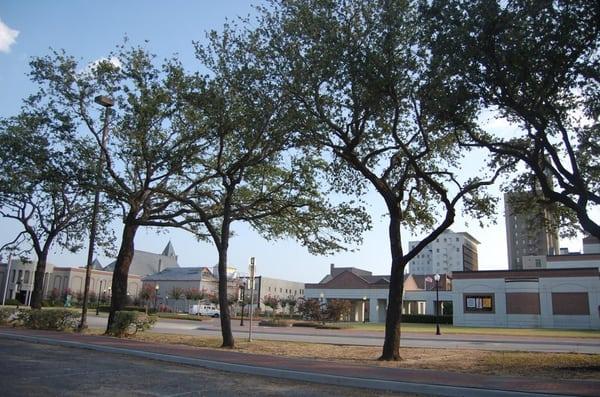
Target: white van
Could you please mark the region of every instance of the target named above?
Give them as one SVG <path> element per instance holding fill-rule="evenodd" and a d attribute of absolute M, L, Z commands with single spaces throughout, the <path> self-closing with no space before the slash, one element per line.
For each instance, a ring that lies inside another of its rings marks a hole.
<path fill-rule="evenodd" d="M 218 318 L 220 316 L 220 312 L 214 304 L 202 304 L 198 305 L 190 305 L 189 309 L 189 313 L 198 315 L 207 316 Z"/>

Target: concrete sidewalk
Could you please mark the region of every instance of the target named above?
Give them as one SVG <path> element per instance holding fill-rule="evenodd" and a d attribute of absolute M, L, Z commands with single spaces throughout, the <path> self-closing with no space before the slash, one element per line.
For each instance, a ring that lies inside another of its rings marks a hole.
<path fill-rule="evenodd" d="M 65 346 L 134 356 L 151 359 L 241 373 L 346 386 L 434 395 L 453 396 L 573 395 L 584 396 L 600 396 L 600 381 L 567 381 L 529 378 L 525 377 L 503 377 L 474 375 L 426 370 L 416 370 L 355 365 L 335 362 L 241 353 L 224 350 L 195 348 L 190 346 L 146 343 L 133 340 L 47 331 L 38 331 L 5 327 L 0 329 L 0 337 L 32 342 Z"/>

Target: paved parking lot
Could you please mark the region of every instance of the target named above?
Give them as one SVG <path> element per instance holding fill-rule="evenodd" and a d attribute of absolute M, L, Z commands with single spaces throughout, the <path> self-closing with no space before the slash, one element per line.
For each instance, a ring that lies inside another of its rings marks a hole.
<path fill-rule="evenodd" d="M 0 393 L 4 397 L 15 396 L 200 396 L 343 396 L 397 396 L 402 394 L 389 393 L 274 379 L 264 377 L 236 374 L 182 365 L 172 364 L 115 354 L 89 351 L 80 349 L 38 344 L 5 339 L 0 339 Z"/>

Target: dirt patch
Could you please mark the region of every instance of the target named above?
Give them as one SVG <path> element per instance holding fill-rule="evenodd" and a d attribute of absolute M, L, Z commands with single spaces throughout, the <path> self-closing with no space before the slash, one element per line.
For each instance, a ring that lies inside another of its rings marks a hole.
<path fill-rule="evenodd" d="M 258 340 L 251 342 L 237 340 L 235 350 L 246 353 L 314 359 L 328 361 L 338 361 L 363 365 L 413 369 L 425 369 L 449 371 L 463 373 L 508 376 L 522 376 L 555 379 L 585 379 L 600 380 L 600 355 L 585 354 L 504 352 L 453 349 L 401 348 L 402 360 L 397 362 L 378 361 L 381 351 L 380 347 L 351 346 Z M 155 334 L 150 331 L 133 336 L 137 340 L 158 343 L 180 344 L 198 347 L 215 349 L 220 347 L 221 339 L 164 334 Z"/>

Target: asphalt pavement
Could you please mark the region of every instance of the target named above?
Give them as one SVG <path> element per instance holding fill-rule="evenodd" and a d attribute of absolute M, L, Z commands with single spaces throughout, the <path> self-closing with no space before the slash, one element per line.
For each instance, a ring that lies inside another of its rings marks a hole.
<path fill-rule="evenodd" d="M 34 343 L 0 338 L 0 394 L 5 397 L 38 396 L 223 396 L 286 396 L 293 397 L 316 396 L 363 396 L 364 392 L 351 388 L 277 379 L 252 375 L 236 374 L 199 367 L 158 361 L 125 355 Z M 381 391 L 376 391 L 371 395 L 384 396 L 409 395 Z"/>
<path fill-rule="evenodd" d="M 84 350 L 93 351 L 86 364 L 58 360 L 54 365 L 55 356 L 52 351 L 44 355 L 46 363 L 40 367 L 60 370 L 72 368 L 72 379 L 63 384 L 66 391 L 76 382 L 88 382 L 88 377 L 97 376 L 92 370 L 87 376 L 87 369 L 104 359 L 106 353 L 130 356 L 134 360 L 159 360 L 167 369 L 170 364 L 187 365 L 199 368 L 230 372 L 226 382 L 231 382 L 241 374 L 256 377 L 268 376 L 289 381 L 315 382 L 315 386 L 300 386 L 299 395 L 337 395 L 318 389 L 318 384 L 329 386 L 339 385 L 348 387 L 362 395 L 369 395 L 383 391 L 429 395 L 494 397 L 503 396 L 555 396 L 560 395 L 599 396 L 600 380 L 568 380 L 533 378 L 525 376 L 517 377 L 490 376 L 440 371 L 396 368 L 351 364 L 340 362 L 243 353 L 222 349 L 205 349 L 188 346 L 141 342 L 135 340 L 71 333 L 0 327 L 0 340 L 9 340 L 0 346 L 1 357 L 12 357 L 19 352 L 18 347 L 6 353 L 2 347 L 24 342 L 71 348 L 72 354 L 67 356 L 74 359 Z M 19 378 L 11 371 L 15 358 L 0 361 L 0 393 L 5 393 L 13 384 L 22 388 L 19 393 L 7 395 L 39 395 L 36 388 L 27 389 L 27 385 L 35 385 L 35 381 Z M 140 381 L 160 385 L 160 377 L 150 370 L 142 369 L 130 375 Z M 217 390 L 214 385 L 199 394 L 220 395 L 245 394 L 236 392 L 230 393 L 228 386 Z M 118 395 L 136 395 L 138 386 L 125 382 Z M 197 393 L 193 388 L 180 391 L 163 390 L 155 395 L 187 395 Z M 28 364 L 30 369 L 36 367 L 41 360 L 34 357 Z M 96 395 L 113 394 L 113 390 L 100 390 Z M 81 394 L 89 394 L 84 390 L 96 390 L 89 384 L 86 389 L 81 389 Z M 66 378 L 70 375 L 59 371 L 57 377 Z M 60 388 L 59 384 L 50 389 L 50 395 Z M 275 391 L 273 395 L 289 395 L 285 392 Z M 25 360 L 30 355 L 26 352 L 20 355 Z M 154 393 L 144 389 L 139 394 Z M 103 381 L 110 383 L 111 374 Z M 254 395 L 270 395 L 259 391 Z M 349 393 L 336 394 L 354 396 Z M 26 368 L 18 373 L 27 372 Z"/>

